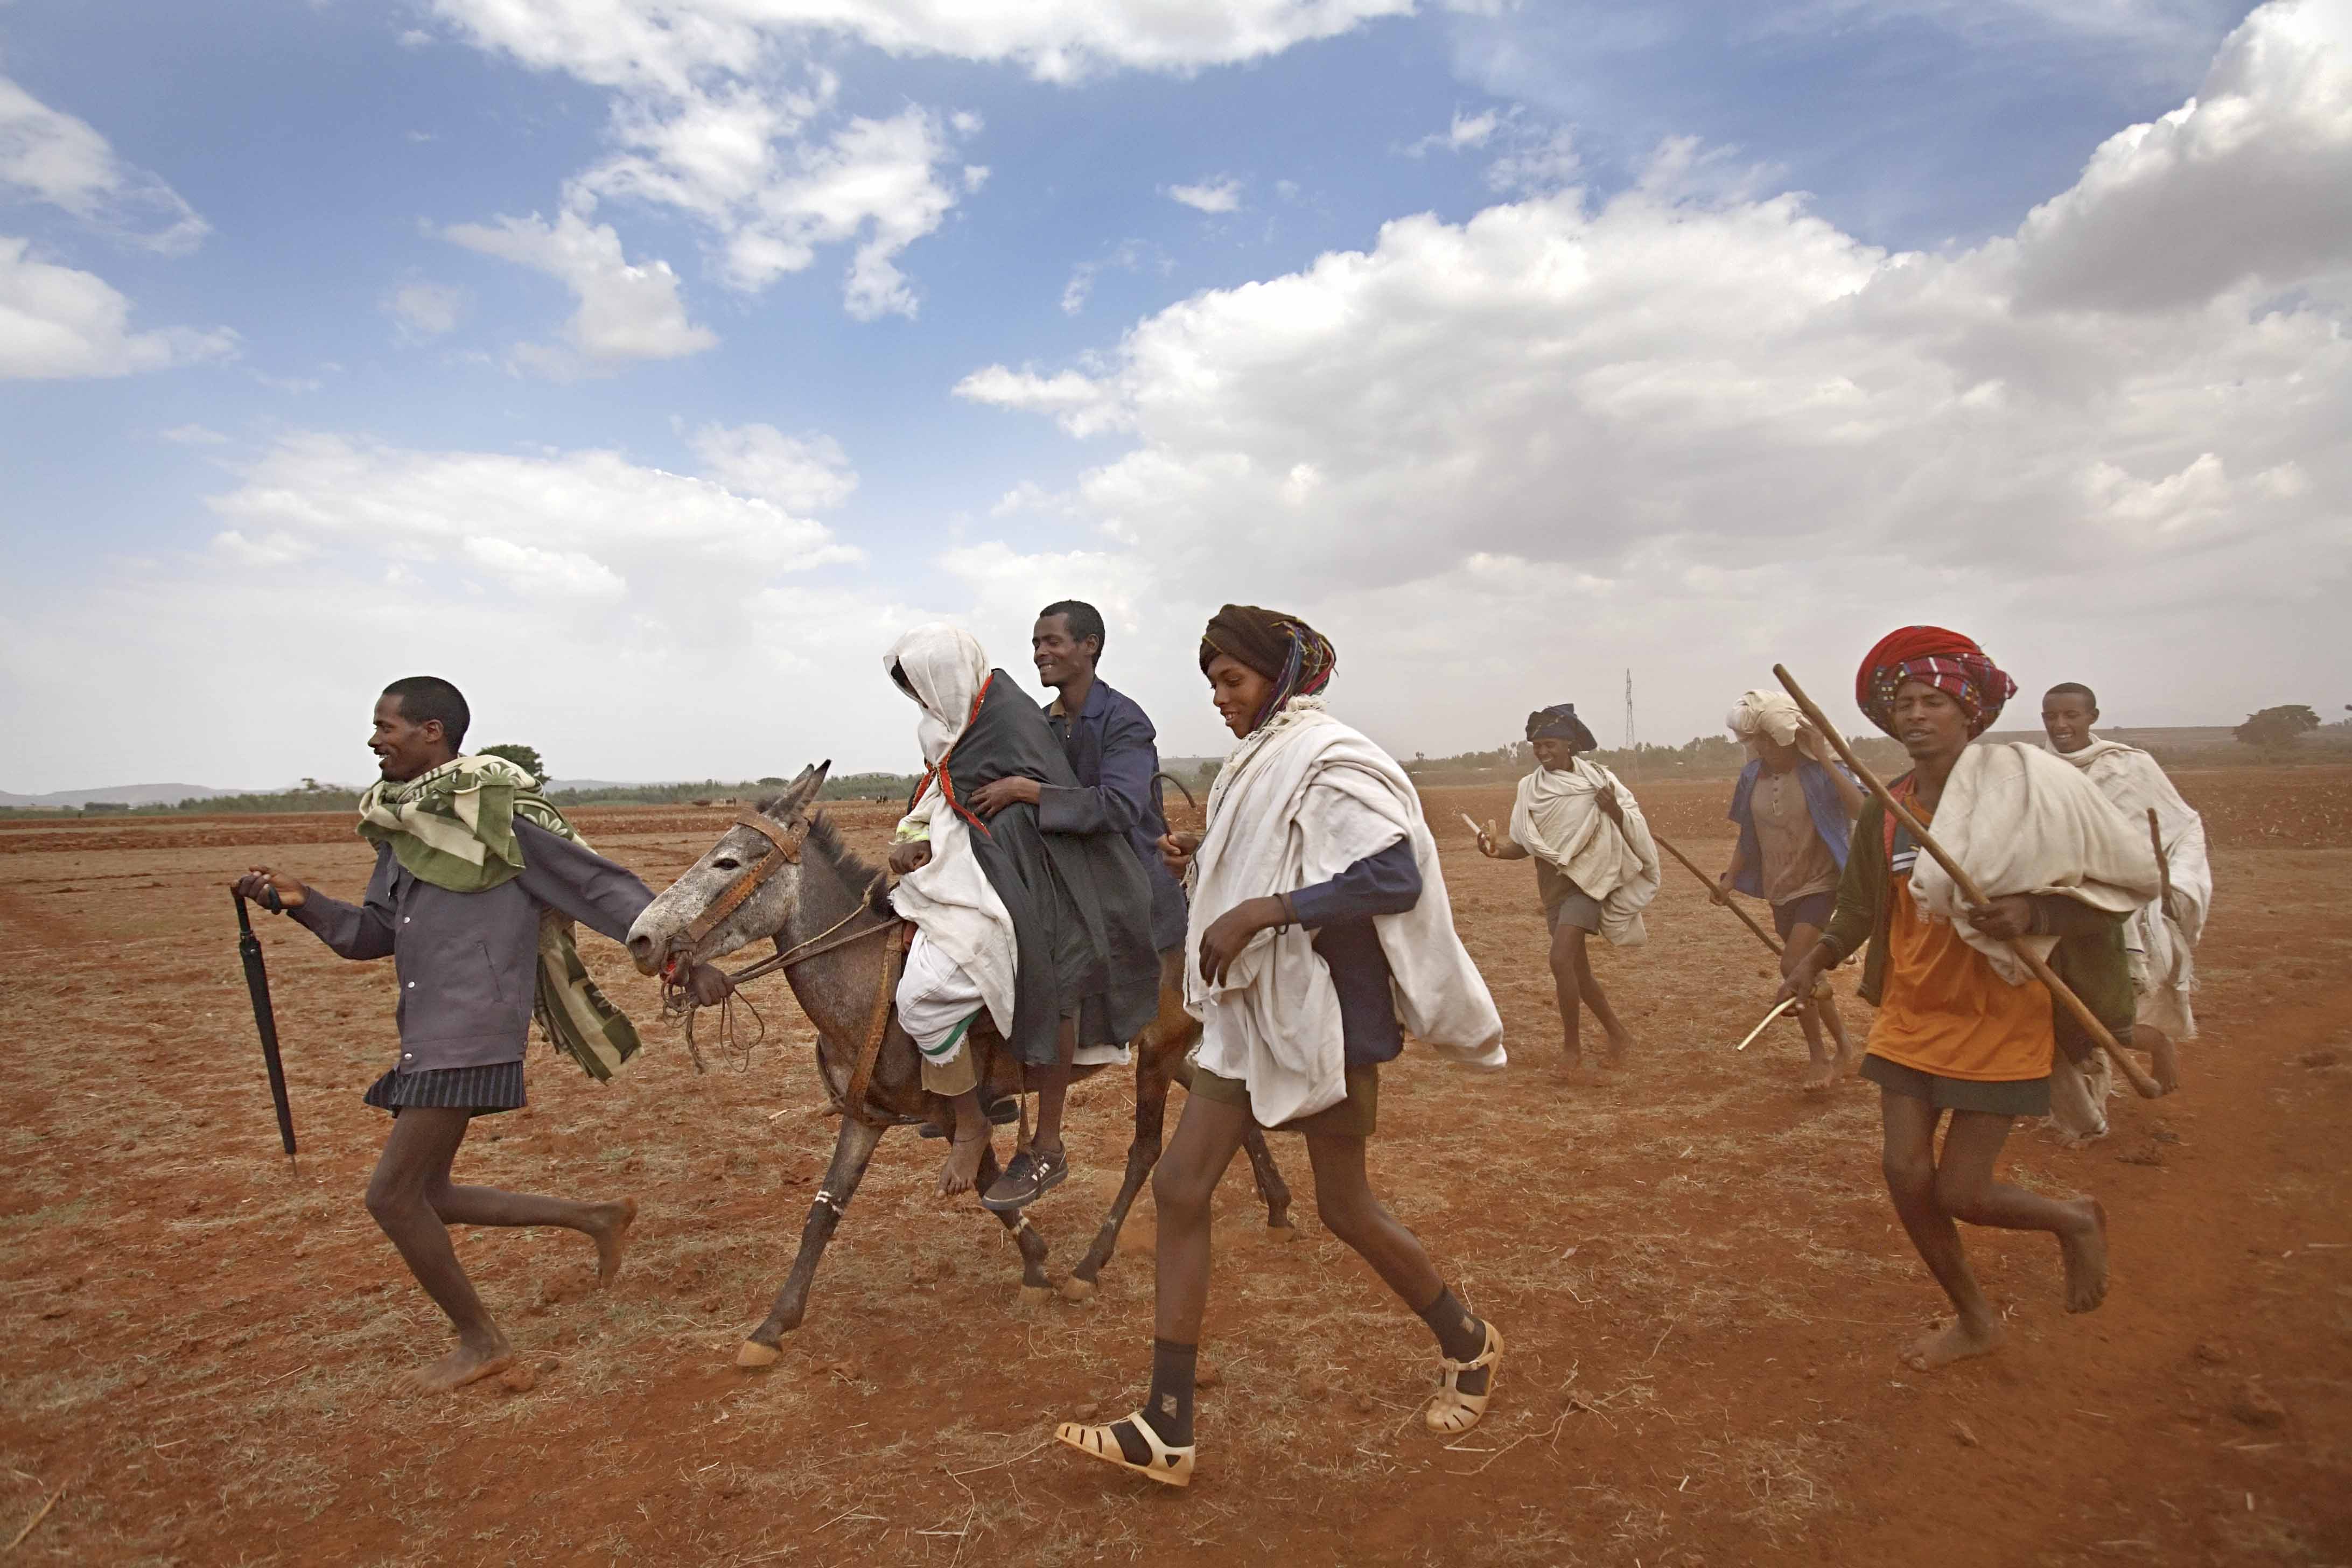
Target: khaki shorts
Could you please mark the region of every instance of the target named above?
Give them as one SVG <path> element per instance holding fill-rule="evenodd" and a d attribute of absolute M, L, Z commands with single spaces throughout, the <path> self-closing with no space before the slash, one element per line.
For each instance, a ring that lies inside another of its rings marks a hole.
<path fill-rule="evenodd" d="M 1271 1127 L 1267 1131 L 1309 1134 L 1370 1138 L 1376 1130 L 1379 1074 L 1378 1065 L 1349 1066 L 1345 1069 L 1346 1093 L 1342 1100 L 1316 1112 Z M 1195 1064 L 1190 1093 L 1203 1100 L 1252 1110 L 1246 1083 L 1213 1073 Z"/>

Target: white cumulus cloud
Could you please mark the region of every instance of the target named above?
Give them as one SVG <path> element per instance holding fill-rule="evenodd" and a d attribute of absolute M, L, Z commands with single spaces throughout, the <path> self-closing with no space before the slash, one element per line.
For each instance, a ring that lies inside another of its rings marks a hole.
<path fill-rule="evenodd" d="M 123 162 L 104 136 L 84 121 L 45 105 L 13 80 L 0 77 L 0 189 L 47 202 L 100 229 L 163 254 L 183 254 L 195 248 L 210 227 L 161 177 Z"/>
<path fill-rule="evenodd" d="M 1137 563 L 1165 604 L 1286 603 L 1341 636 L 1342 665 L 1439 751 L 1506 733 L 1530 669 L 1559 670 L 1560 698 L 1614 688 L 1631 662 L 1656 691 L 1751 684 L 1780 658 L 1834 690 L 1871 637 L 1906 618 L 1971 627 L 2027 678 L 2072 679 L 2092 658 L 2147 712 L 2260 706 L 2247 670 L 2302 663 L 2292 629 L 2351 588 L 2352 343 L 2344 293 L 2314 285 L 2352 270 L 2352 237 L 2314 193 L 2352 189 L 2352 149 L 2321 105 L 2346 103 L 2352 64 L 2294 0 L 2257 10 L 2214 68 L 2243 101 L 2221 111 L 2263 128 L 2242 151 L 2234 221 L 2204 223 L 2191 196 L 2210 178 L 2198 159 L 2169 153 L 2130 172 L 2139 270 L 2053 272 L 2050 246 L 2088 243 L 2114 211 L 2116 143 L 2012 237 L 1952 256 L 1887 253 L 1811 215 L 1801 198 L 1710 191 L 1690 148 L 1669 146 L 1651 180 L 1598 204 L 1573 188 L 1492 207 L 1458 225 L 1423 216 L 1391 221 L 1366 251 L 1328 254 L 1297 273 L 1193 296 L 1142 321 L 1084 369 L 984 367 L 955 388 L 966 399 L 1050 416 L 1074 435 L 1126 430 L 1133 444 L 1056 500 Z M 1696 700 L 1653 733 L 1687 734 L 1714 723 Z M 2226 97 L 2210 86 L 2182 124 Z"/>
<path fill-rule="evenodd" d="M 131 330 L 131 301 L 95 274 L 32 258 L 27 240 L 0 236 L 0 380 L 110 377 L 173 367 L 226 355 L 237 346 L 236 334 L 224 329 L 202 330 L 178 327 L 144 331 Z"/>
<path fill-rule="evenodd" d="M 1194 184 L 1168 186 L 1165 193 L 1173 200 L 1204 213 L 1213 215 L 1231 213 L 1237 210 L 1241 204 L 1241 182 L 1232 176 L 1213 176 Z"/>
<path fill-rule="evenodd" d="M 717 344 L 717 334 L 688 321 L 675 273 L 666 261 L 629 263 L 613 226 L 593 224 L 577 211 L 564 210 L 551 225 L 535 214 L 528 217 L 501 216 L 491 224 L 457 224 L 442 230 L 444 237 L 468 248 L 538 270 L 562 281 L 577 296 L 577 309 L 562 328 L 564 353 L 529 345 L 517 352 L 524 363 L 558 374 L 583 362 L 593 367 L 627 360 L 676 358 L 701 352 Z"/>
<path fill-rule="evenodd" d="M 707 426 L 695 432 L 690 444 L 712 479 L 738 494 L 766 499 L 795 513 L 829 510 L 842 505 L 855 490 L 858 479 L 838 440 L 817 432 L 793 437 L 763 423 L 734 427 Z"/>
<path fill-rule="evenodd" d="M 397 322 L 402 334 L 415 341 L 447 334 L 457 327 L 468 303 L 465 290 L 452 286 L 413 281 L 396 288 L 384 303 Z"/>

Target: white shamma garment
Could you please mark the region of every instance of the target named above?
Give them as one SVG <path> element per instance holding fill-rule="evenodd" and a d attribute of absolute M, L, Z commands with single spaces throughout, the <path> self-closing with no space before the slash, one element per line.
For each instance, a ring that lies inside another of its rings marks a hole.
<path fill-rule="evenodd" d="M 2158 1028 L 2173 1040 L 2194 1039 L 2197 1033 L 2190 998 L 2197 987 L 2192 953 L 2206 927 L 2213 889 L 2206 835 L 2200 814 L 2182 798 L 2154 758 L 2143 750 L 2094 736 L 2081 751 L 2054 753 L 2079 769 L 2146 838 L 2147 812 L 2155 810 L 2163 844 L 2171 901 L 2159 910 L 2157 900 L 2139 906 L 2126 931 L 2139 995 L 2137 1021 Z"/>
<path fill-rule="evenodd" d="M 1186 953 L 1197 956 L 1204 931 L 1218 916 L 1248 899 L 1283 894 L 1328 879 L 1402 838 L 1412 844 L 1423 890 L 1413 909 L 1372 921 L 1392 973 L 1399 1016 L 1407 1032 L 1458 1063 L 1489 1070 L 1506 1066 L 1501 1021 L 1487 987 L 1455 931 L 1433 842 L 1412 783 L 1396 763 L 1369 739 L 1325 711 L 1319 697 L 1298 697 L 1244 741 L 1222 769 L 1209 795 L 1207 833 L 1192 862 Z M 1185 965 L 1186 1007 L 1204 1026 L 1198 1062 L 1213 1073 L 1246 1083 L 1255 1118 L 1270 1126 L 1326 1109 L 1345 1098 L 1344 1038 L 1338 994 L 1308 931 L 1295 927 L 1256 934 L 1214 986 L 1202 977 L 1196 958 Z"/>
<path fill-rule="evenodd" d="M 1509 825 L 1509 837 L 1530 854 L 1556 867 L 1601 906 L 1601 932 L 1614 946 L 1640 946 L 1647 940 L 1643 912 L 1661 886 L 1661 861 L 1638 803 L 1610 770 L 1579 756 L 1564 771 L 1539 767 L 1520 781 Z M 1625 818 L 1622 831 L 1601 810 L 1598 800 L 1603 788 L 1612 793 Z"/>

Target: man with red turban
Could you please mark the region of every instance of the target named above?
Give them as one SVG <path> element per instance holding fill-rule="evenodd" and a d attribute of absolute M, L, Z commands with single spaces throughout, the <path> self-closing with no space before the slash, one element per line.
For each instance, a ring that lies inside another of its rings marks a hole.
<path fill-rule="evenodd" d="M 1819 973 L 1864 950 L 1862 997 L 1879 1007 L 1861 1072 L 1882 1087 L 1883 1165 L 1891 1197 L 1912 1242 L 1955 1308 L 1955 1321 L 1912 1344 L 1904 1358 L 1919 1371 L 1997 1349 L 2006 1331 L 1971 1271 L 1955 1221 L 2053 1234 L 2063 1253 L 2067 1310 L 2089 1311 L 2104 1300 L 2107 1272 L 2105 1215 L 2095 1199 L 2051 1197 L 1995 1180 L 1997 1160 L 2015 1118 L 2048 1114 L 2053 1052 L 2083 1055 L 2095 1047 L 2018 956 L 2021 946 L 2035 951 L 2116 1034 L 2128 1035 L 2134 1005 L 2121 923 L 2154 890 L 2153 852 L 2078 771 L 2036 747 L 1978 742 L 2017 688 L 1970 638 L 1941 628 L 1912 626 L 1885 637 L 1862 662 L 1854 691 L 1863 711 L 1906 747 L 1914 767 L 1889 788 L 1975 881 L 1986 902 L 1968 902 L 1947 872 L 1874 798 L 1856 820 L 1831 924 L 1783 982 L 1783 1001 L 1810 995 Z M 1939 1154 L 1935 1133 L 1948 1113 L 1950 1121 Z"/>

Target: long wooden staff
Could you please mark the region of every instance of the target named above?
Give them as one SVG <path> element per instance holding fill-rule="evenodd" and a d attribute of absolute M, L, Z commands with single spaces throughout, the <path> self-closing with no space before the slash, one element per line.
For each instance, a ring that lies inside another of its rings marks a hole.
<path fill-rule="evenodd" d="M 1663 836 L 1652 826 L 1653 840 L 1664 848 L 1712 890 L 1718 885 L 1686 856 Z M 1735 903 L 1726 902 L 1723 906 L 1737 917 L 1777 956 L 1783 952 L 1782 944 L 1769 933 L 1742 909 Z"/>
<path fill-rule="evenodd" d="M 2159 871 L 2160 891 L 2159 914 L 2168 918 L 2172 888 L 2169 876 L 2168 862 L 2163 842 L 2158 814 L 2156 808 L 2148 807 L 2146 813 L 2150 833 L 2152 846 Z"/>
<path fill-rule="evenodd" d="M 1975 882 L 1940 846 L 1917 819 L 1858 758 L 1834 727 L 1782 665 L 1773 666 L 1775 675 L 1819 732 L 1827 737 L 1849 769 L 1944 869 L 1971 905 L 1981 906 L 1989 901 Z M 2041 957 L 2012 942 L 2010 948 L 2090 1035 L 2143 1099 L 2161 1098 L 2167 1091 L 2126 1053 L 2101 1020 Z"/>

